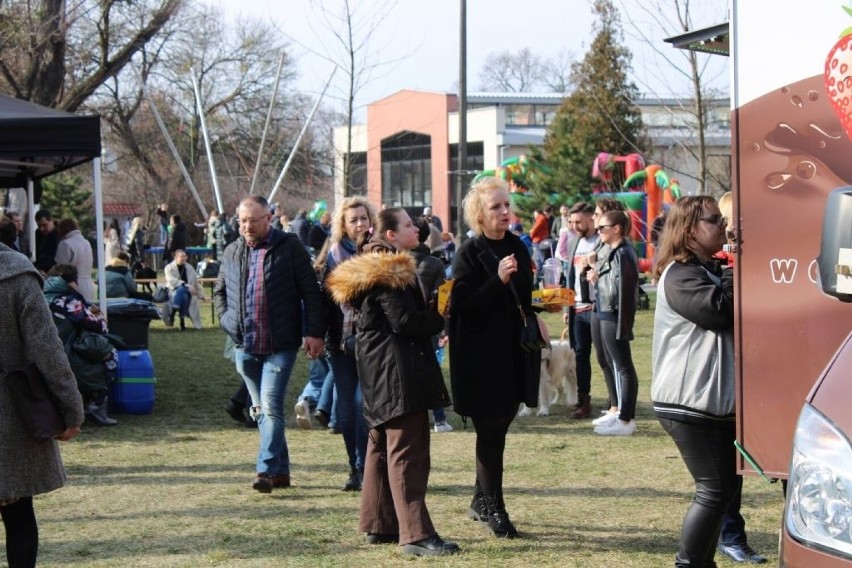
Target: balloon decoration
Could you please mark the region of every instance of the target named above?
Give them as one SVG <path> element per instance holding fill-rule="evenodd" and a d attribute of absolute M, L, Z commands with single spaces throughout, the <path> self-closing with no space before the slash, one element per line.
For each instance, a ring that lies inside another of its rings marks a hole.
<path fill-rule="evenodd" d="M 326 200 L 320 200 L 315 202 L 311 210 L 307 215 L 308 219 L 314 223 L 318 223 L 322 215 L 328 211 L 328 208 Z"/>
<path fill-rule="evenodd" d="M 486 177 L 497 177 L 507 181 L 510 186 L 510 191 L 514 194 L 526 194 L 531 184 L 535 183 L 537 177 L 545 174 L 549 174 L 553 171 L 547 166 L 522 154 L 522 155 L 505 159 L 498 167 L 494 169 L 484 170 L 475 176 L 473 180 L 474 183 Z"/>

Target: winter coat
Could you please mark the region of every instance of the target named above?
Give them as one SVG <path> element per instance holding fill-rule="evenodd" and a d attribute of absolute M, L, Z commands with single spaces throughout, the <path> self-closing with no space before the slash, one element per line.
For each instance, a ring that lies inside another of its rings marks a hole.
<path fill-rule="evenodd" d="M 416 263 L 411 255 L 380 246 L 369 252 L 355 256 L 339 265 L 328 277 L 327 285 L 336 303 L 349 303 L 358 310 L 356 356 L 364 404 L 364 417 L 369 427 L 374 428 L 390 420 L 409 413 L 445 407 L 451 404 L 440 368 L 435 357 L 431 338 L 443 328 L 443 317 L 427 306 L 416 276 Z"/>
<path fill-rule="evenodd" d="M 531 313 L 532 272 L 531 259 L 526 247 L 516 235 L 507 232 L 501 241 L 487 241 L 491 251 L 479 241 L 485 237 L 469 238 L 459 249 L 454 259 L 453 272 L 455 280 L 451 296 L 449 328 L 450 365 L 452 390 L 455 412 L 463 416 L 493 418 L 513 415 L 521 401 L 530 407 L 537 407 L 541 355 L 540 351 L 526 352 L 520 347 L 519 339 L 522 322 L 516 301 L 509 286 L 502 283 L 497 274 L 498 259 L 494 258 L 493 250 L 500 258 L 513 252 L 519 268 L 511 278 L 526 314 Z"/>
<path fill-rule="evenodd" d="M 114 227 L 109 227 L 106 231 L 104 237 L 104 263 L 109 264 L 122 249 L 118 231 Z"/>
<path fill-rule="evenodd" d="M 417 265 L 417 275 L 425 291 L 431 299 L 431 294 L 446 280 L 445 270 L 443 262 L 431 254 L 428 248 L 423 243 L 411 251 L 412 256 L 414 257 Z"/>
<path fill-rule="evenodd" d="M 189 243 L 187 228 L 184 222 L 180 222 L 175 225 L 169 238 L 168 249 L 169 255 L 169 259 L 173 258 L 174 252 L 180 249 L 185 251 Z"/>
<path fill-rule="evenodd" d="M 273 352 L 289 349 L 297 349 L 301 346 L 303 336 L 321 338 L 325 336 L 326 326 L 320 289 L 307 251 L 295 235 L 270 228 L 268 249 L 264 261 L 264 283 L 267 297 L 270 332 Z M 231 337 L 239 348 L 243 345 L 248 254 L 246 240 L 241 237 L 225 249 L 214 291 L 214 304 L 223 330 Z"/>
<path fill-rule="evenodd" d="M 124 298 L 129 297 L 137 291 L 135 281 L 129 269 L 126 265 L 118 265 L 105 267 L 106 291 L 107 298 Z"/>
<path fill-rule="evenodd" d="M 638 271 L 634 248 L 627 242 L 623 241 L 616 249 L 610 251 L 604 262 L 600 265 L 600 269 L 595 287 L 596 291 L 596 308 L 599 313 L 613 313 L 617 315 L 617 321 L 616 340 L 632 340 L 636 308 L 638 301 Z"/>
<path fill-rule="evenodd" d="M 60 241 L 58 245 L 55 259 L 57 264 L 73 265 L 77 268 L 78 276 L 77 280 L 79 291 L 88 302 L 93 302 L 95 298 L 95 286 L 92 278 L 93 260 L 93 253 L 91 245 L 82 235 L 79 230 L 73 230 L 66 234 Z"/>
<path fill-rule="evenodd" d="M 107 335 L 108 330 L 105 320 L 91 311 L 88 304 L 79 293 L 68 285 L 60 276 L 50 276 L 45 280 L 44 293 L 64 350 L 77 382 L 77 388 L 87 398 L 98 398 L 107 392 L 109 384 L 105 359 L 112 355 L 114 347 Z"/>
<path fill-rule="evenodd" d="M 28 259 L 0 244 L 0 304 L 4 307 L 3 324 L 0 328 L 0 369 L 19 369 L 34 361 L 45 378 L 48 387 L 57 400 L 67 426 L 79 426 L 83 421 L 83 406 L 74 377 L 42 293 L 40 276 Z M 45 493 L 61 487 L 66 479 L 57 441 L 35 442 L 25 430 L 20 415 L 11 398 L 5 380 L 0 380 L 0 501 Z"/>
<path fill-rule="evenodd" d="M 203 286 L 198 280 L 198 275 L 196 271 L 189 263 L 185 263 L 187 278 L 187 285 L 189 289 L 195 292 L 191 297 L 188 314 L 193 324 L 196 329 L 202 329 L 202 322 L 200 314 L 199 299 L 204 297 L 204 291 Z M 179 268 L 176 262 L 172 261 L 164 267 L 164 273 L 166 286 L 170 291 L 170 296 L 179 286 L 184 285 L 180 277 Z M 168 302 L 164 309 L 168 310 L 170 306 Z"/>

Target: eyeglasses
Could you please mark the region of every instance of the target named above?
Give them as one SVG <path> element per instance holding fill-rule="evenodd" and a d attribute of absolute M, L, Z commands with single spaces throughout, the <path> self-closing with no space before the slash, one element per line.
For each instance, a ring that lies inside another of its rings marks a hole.
<path fill-rule="evenodd" d="M 611 228 L 615 226 L 615 225 L 610 224 L 608 225 L 599 225 L 598 224 L 597 229 L 600 230 L 607 228 Z"/>
<path fill-rule="evenodd" d="M 240 219 L 239 222 L 240 225 L 256 225 L 268 219 L 267 215 L 259 218 L 252 218 Z"/>
<path fill-rule="evenodd" d="M 727 218 L 719 214 L 715 214 L 707 217 L 698 218 L 700 219 L 698 220 L 713 224 L 714 224 L 720 227 L 725 227 L 728 223 Z"/>

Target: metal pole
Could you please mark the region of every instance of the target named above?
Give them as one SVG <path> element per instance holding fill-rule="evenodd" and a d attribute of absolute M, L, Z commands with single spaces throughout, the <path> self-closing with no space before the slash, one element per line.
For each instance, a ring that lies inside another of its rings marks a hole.
<path fill-rule="evenodd" d="M 193 67 L 190 70 L 196 100 L 197 110 L 199 115 L 200 123 L 204 140 L 213 189 L 217 205 L 218 211 L 224 212 L 224 208 L 222 202 L 217 179 L 211 146 L 206 126 L 206 122 L 198 83 Z"/>
<path fill-rule="evenodd" d="M 262 158 L 263 152 L 272 114 L 278 91 L 281 73 L 285 57 L 285 53 L 282 52 L 277 69 L 274 87 L 260 144 L 256 164 L 252 176 L 249 194 L 253 194 Z"/>
<path fill-rule="evenodd" d="M 98 157 L 93 159 L 93 175 L 96 221 L 97 262 L 98 272 L 98 286 L 99 304 L 101 312 L 103 312 L 105 318 L 108 318 L 107 306 L 105 264 L 103 203 L 101 181 L 101 159 Z"/>
<path fill-rule="evenodd" d="M 148 95 L 141 77 L 137 74 L 142 92 L 146 99 L 154 117 L 179 168 L 204 218 L 208 218 L 208 213 L 205 208 L 186 168 L 170 136 L 153 100 Z"/>
<path fill-rule="evenodd" d="M 37 259 L 36 240 L 36 236 L 34 192 L 34 183 L 32 177 L 27 177 L 27 211 L 26 215 L 27 219 L 27 231 L 29 242 L 29 248 L 30 260 L 34 263 Z"/>
<path fill-rule="evenodd" d="M 467 130 L 466 114 L 467 108 L 466 85 L 466 0 L 460 0 L 460 44 L 459 51 L 460 55 L 459 68 L 459 134 L 456 196 L 455 202 L 456 206 L 456 225 L 457 234 L 460 239 L 465 239 L 465 230 L 462 212 L 462 202 L 467 170 L 467 150 L 466 146 Z"/>
<path fill-rule="evenodd" d="M 324 96 L 337 69 L 335 66 L 314 106 L 311 111 L 307 119 L 305 124 L 295 142 L 292 150 L 280 174 L 267 199 L 270 204 L 284 178 L 293 158 L 295 155 L 302 138 L 306 131 L 321 101 Z"/>

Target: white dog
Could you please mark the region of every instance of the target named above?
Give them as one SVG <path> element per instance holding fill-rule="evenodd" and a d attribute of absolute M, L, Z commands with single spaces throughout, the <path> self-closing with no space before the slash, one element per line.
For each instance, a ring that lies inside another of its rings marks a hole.
<path fill-rule="evenodd" d="M 575 354 L 563 332 L 562 340 L 551 340 L 549 347 L 542 350 L 541 374 L 539 390 L 539 403 L 537 415 L 542 416 L 549 415 L 550 405 L 557 404 L 561 402 L 567 406 L 573 406 L 577 401 L 577 383 Z M 533 411 L 522 403 L 517 416 L 529 416 Z"/>

